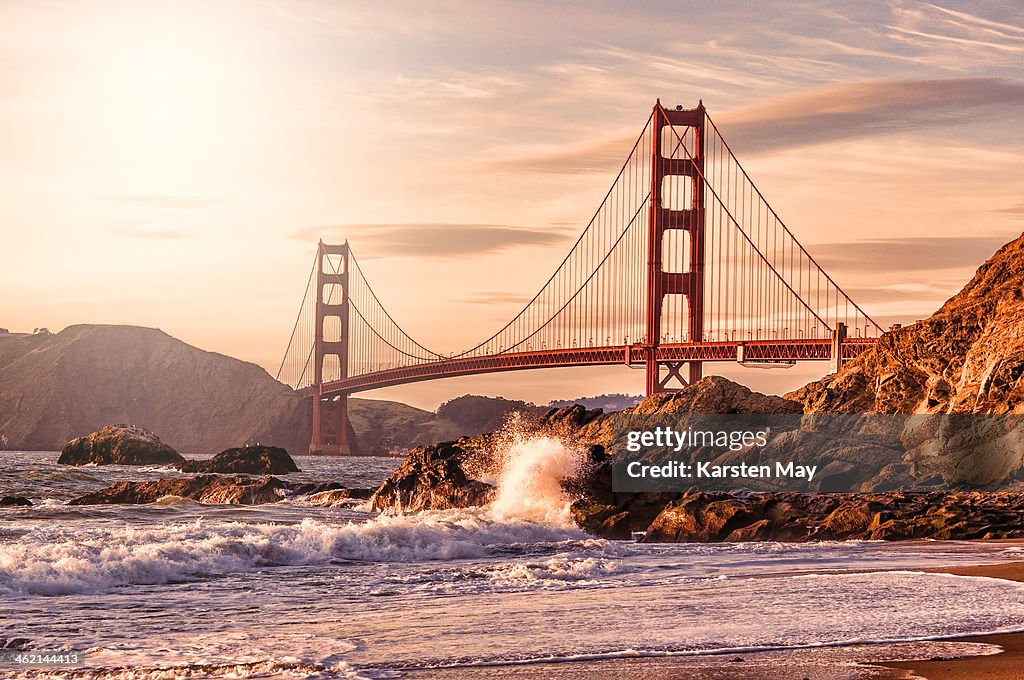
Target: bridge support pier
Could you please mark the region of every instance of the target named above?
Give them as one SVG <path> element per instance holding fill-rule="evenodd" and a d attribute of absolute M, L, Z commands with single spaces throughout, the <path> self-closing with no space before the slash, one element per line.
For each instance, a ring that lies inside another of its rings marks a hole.
<path fill-rule="evenodd" d="M 847 337 L 848 329 L 845 323 L 839 322 L 833 331 L 832 336 L 830 352 L 830 368 L 832 373 L 838 373 L 841 369 L 843 365 L 843 345 Z"/>
<path fill-rule="evenodd" d="M 316 396 L 313 400 L 313 429 L 309 451 L 310 455 L 351 455 L 353 451 L 354 434 L 348 417 L 347 394 Z"/>
<path fill-rule="evenodd" d="M 701 379 L 703 362 L 664 361 L 660 362 L 654 359 L 648 359 L 645 364 L 646 372 L 646 392 L 647 396 L 658 392 L 673 391 L 689 385 Z"/>

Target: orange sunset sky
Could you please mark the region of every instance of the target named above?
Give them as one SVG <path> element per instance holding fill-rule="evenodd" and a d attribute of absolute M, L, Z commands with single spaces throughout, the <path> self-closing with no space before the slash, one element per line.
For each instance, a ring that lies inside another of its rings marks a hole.
<path fill-rule="evenodd" d="M 115 1 L 5 0 L 0 6 L 0 325 L 16 332 L 88 322 L 156 326 L 189 343 L 260 364 L 275 374 L 295 319 L 318 238 L 350 241 L 379 297 L 403 327 L 433 350 L 452 352 L 470 347 L 511 318 L 556 267 L 597 206 L 657 99 L 692 108 L 700 98 L 755 182 L 788 226 L 845 290 L 883 325 L 925 317 L 963 284 L 985 257 L 1024 228 L 1024 5 L 1018 2 L 539 2 Z M 606 392 L 641 392 L 643 372 L 611 367 L 524 372 L 422 383 L 359 396 L 392 398 L 427 407 L 467 391 L 540 401 Z M 827 365 L 814 363 L 779 372 L 709 366 L 754 388 L 783 392 L 823 373 Z"/>

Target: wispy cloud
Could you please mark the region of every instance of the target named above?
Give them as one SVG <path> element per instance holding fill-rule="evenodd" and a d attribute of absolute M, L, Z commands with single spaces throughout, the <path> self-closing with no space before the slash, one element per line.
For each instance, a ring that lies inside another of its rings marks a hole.
<path fill-rule="evenodd" d="M 723 114 L 716 122 L 727 141 L 741 156 L 937 126 L 973 123 L 982 118 L 989 121 L 1018 115 L 1024 103 L 1024 83 L 994 78 L 957 78 L 953 79 L 873 81 L 829 86 L 807 92 L 780 97 L 759 104 Z M 635 133 L 608 137 L 596 142 L 525 152 L 489 162 L 490 168 L 510 171 L 566 174 L 605 173 L 622 164 L 635 140 Z"/>
<path fill-rule="evenodd" d="M 949 22 L 963 28 L 969 28 L 1002 38 L 1024 39 L 1024 27 L 1004 22 L 996 21 L 965 12 L 942 7 L 929 3 L 928 7 L 935 11 L 951 18 Z"/>
<path fill-rule="evenodd" d="M 185 232 L 180 229 L 148 223 L 144 220 L 123 219 L 116 222 L 108 231 L 110 235 L 124 239 L 133 239 L 159 241 L 172 241 L 184 238 Z"/>
<path fill-rule="evenodd" d="M 816 244 L 811 249 L 815 257 L 827 271 L 853 271 L 859 274 L 874 272 L 903 272 L 935 270 L 957 268 L 974 268 L 987 259 L 1000 247 L 1018 235 L 1012 234 L 995 236 L 927 237 L 879 239 L 859 242 Z"/>
<path fill-rule="evenodd" d="M 124 225 L 113 228 L 109 231 L 114 236 L 138 239 L 161 240 L 175 240 L 184 237 L 184 233 L 180 230 L 169 228 Z"/>
<path fill-rule="evenodd" d="M 520 293 L 496 292 L 480 292 L 470 296 L 466 297 L 460 300 L 460 302 L 471 304 L 481 304 L 485 305 L 494 304 L 526 304 L 532 299 L 528 296 Z"/>
<path fill-rule="evenodd" d="M 571 229 L 559 227 L 533 228 L 491 224 L 441 223 L 398 223 L 394 224 L 350 224 L 303 228 L 293 233 L 293 238 L 306 241 L 322 238 L 326 240 L 359 239 L 358 252 L 372 256 L 395 255 L 414 255 L 420 257 L 448 257 L 497 253 L 516 247 L 557 245 L 565 242 L 574 233 Z"/>
<path fill-rule="evenodd" d="M 514 155 L 509 157 L 487 162 L 489 168 L 500 171 L 568 174 L 606 173 L 610 170 L 621 165 L 628 155 L 637 135 L 633 134 L 610 137 L 596 143 L 579 144 L 560 148 L 549 148 Z"/>
<path fill-rule="evenodd" d="M 998 209 L 998 212 L 1008 215 L 1012 217 L 1024 217 L 1024 200 L 1016 205 L 1004 208 Z"/>
<path fill-rule="evenodd" d="M 217 200 L 209 197 L 191 196 L 159 195 L 115 194 L 102 194 L 94 197 L 99 200 L 129 205 L 142 208 L 168 210 L 195 210 L 208 208 L 217 204 Z"/>
<path fill-rule="evenodd" d="M 931 126 L 973 122 L 983 115 L 989 121 L 994 117 L 1017 115 L 1024 104 L 1024 83 L 992 78 L 957 78 L 953 79 L 876 81 L 837 85 L 781 98 L 723 115 L 720 128 L 732 147 L 750 153 L 812 145 L 820 143 L 909 130 Z"/>

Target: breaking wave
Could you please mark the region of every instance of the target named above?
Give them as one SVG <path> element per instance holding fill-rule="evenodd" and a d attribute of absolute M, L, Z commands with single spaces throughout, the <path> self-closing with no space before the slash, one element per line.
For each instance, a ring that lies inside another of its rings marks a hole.
<path fill-rule="evenodd" d="M 484 511 L 442 511 L 403 516 L 380 515 L 367 521 L 333 525 L 308 518 L 292 526 L 232 523 L 209 526 L 198 520 L 190 523 L 142 529 L 134 528 L 91 530 L 62 541 L 41 542 L 28 538 L 6 546 L 0 557 L 0 592 L 58 595 L 103 591 L 118 586 L 180 582 L 230 572 L 248 571 L 277 566 L 326 565 L 341 561 L 410 562 L 475 558 L 508 552 L 509 547 L 587 538 L 580 531 L 523 520 L 496 521 Z"/>

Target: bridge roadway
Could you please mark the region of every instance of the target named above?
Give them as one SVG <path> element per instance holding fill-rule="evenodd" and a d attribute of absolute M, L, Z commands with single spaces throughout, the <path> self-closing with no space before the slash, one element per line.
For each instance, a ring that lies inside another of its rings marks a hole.
<path fill-rule="evenodd" d="M 338 380 L 322 382 L 321 395 L 348 394 L 426 380 L 505 371 L 590 365 L 643 365 L 648 351 L 643 345 L 622 345 L 607 347 L 549 349 L 487 356 L 450 358 L 438 361 L 384 369 Z M 723 361 L 739 361 L 742 350 L 742 362 L 828 361 L 832 359 L 832 338 L 819 339 L 738 341 L 662 344 L 656 348 L 658 362 Z M 847 337 L 840 344 L 843 360 L 852 359 L 873 345 L 877 338 Z M 316 394 L 316 386 L 300 389 L 301 394 L 312 396 Z"/>

